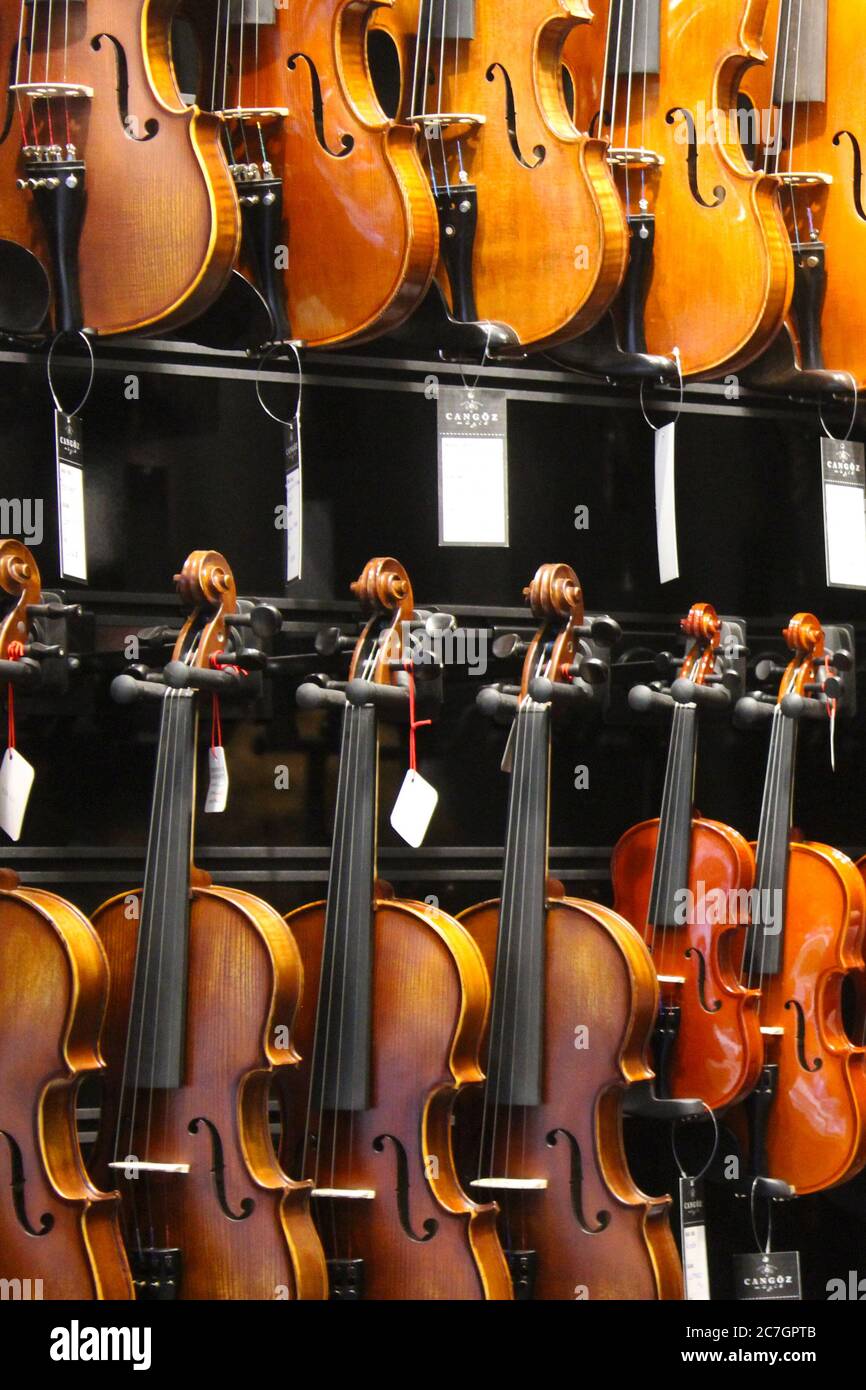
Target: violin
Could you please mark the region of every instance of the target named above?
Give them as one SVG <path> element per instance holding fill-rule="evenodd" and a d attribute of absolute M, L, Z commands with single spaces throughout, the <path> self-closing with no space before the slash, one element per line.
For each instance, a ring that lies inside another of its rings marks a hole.
<path fill-rule="evenodd" d="M 770 744 L 756 852 L 757 860 L 753 909 L 740 975 L 745 988 L 761 990 L 759 1013 L 766 1060 L 754 1097 L 734 1114 L 736 1131 L 748 1129 L 753 1173 L 782 1181 L 801 1194 L 821 1191 L 853 1177 L 866 1164 L 866 1048 L 852 1042 L 844 1027 L 842 1001 L 846 976 L 855 987 L 862 984 L 865 892 L 861 876 L 847 856 L 825 844 L 792 840 L 792 816 L 798 724 L 803 717 L 826 721 L 831 711 L 829 695 L 838 679 L 822 625 L 813 614 L 796 613 L 783 635 L 792 655 L 774 698 L 748 696 L 736 706 L 739 724 L 771 723 Z"/>
<path fill-rule="evenodd" d="M 99 1042 L 108 993 L 108 965 L 97 935 L 85 915 L 56 894 L 21 885 L 12 870 L 0 869 L 0 1182 L 0 1278 L 18 1291 L 7 1296 L 53 1300 L 133 1299 L 133 1285 L 120 1234 L 118 1193 L 101 1189 L 88 1177 L 77 1134 L 76 1107 L 80 1085 L 105 1071 Z M 0 626 L 0 677 L 8 687 L 39 684 L 27 647 L 44 636 L 39 627 L 46 609 L 38 568 L 31 552 L 17 540 L 0 540 L 0 590 L 4 606 Z"/>
<path fill-rule="evenodd" d="M 774 38 L 773 68 L 750 74 L 744 90 L 751 103 L 759 162 L 781 180 L 780 201 L 793 256 L 795 275 L 794 295 L 783 333 L 761 369 L 768 385 L 823 390 L 866 386 L 866 359 L 859 330 L 866 308 L 859 277 L 848 274 L 848 267 L 859 263 L 866 243 L 866 211 L 863 200 L 863 148 L 866 101 L 858 83 L 850 81 L 850 53 L 866 17 L 862 0 L 841 6 L 815 0 L 770 0 L 766 32 Z"/>
<path fill-rule="evenodd" d="M 637 710 L 661 706 L 672 715 L 661 815 L 632 828 L 619 840 L 611 860 L 615 909 L 638 929 L 646 941 L 659 977 L 662 998 L 655 1049 L 658 1096 L 698 1097 L 713 1109 L 724 1109 L 751 1093 L 759 1078 L 763 1057 L 756 991 L 743 986 L 739 975 L 755 865 L 753 851 L 745 839 L 729 826 L 695 815 L 694 798 L 699 710 L 702 704 L 730 707 L 731 700 L 721 663 L 722 622 L 710 604 L 695 604 L 680 625 L 690 646 L 671 693 L 636 686 L 629 701 Z"/>
<path fill-rule="evenodd" d="M 92 918 L 108 957 L 112 980 L 104 1043 L 108 1069 L 94 1169 L 118 1180 L 123 1198 L 124 1231 L 139 1300 L 324 1298 L 327 1286 L 324 1259 L 309 1211 L 310 1184 L 294 1183 L 279 1166 L 269 1127 L 269 1098 L 282 1072 L 298 1064 L 291 1033 L 302 984 L 301 961 L 284 920 L 262 900 L 237 889 L 216 886 L 193 862 L 193 821 L 199 692 L 220 693 L 252 678 L 231 668 L 239 631 L 251 617 L 241 609 L 228 561 L 215 551 L 192 552 L 175 582 L 188 615 L 162 680 L 127 674 L 115 678 L 112 694 L 123 703 L 147 698 L 162 705 L 143 889 L 114 897 Z"/>
<path fill-rule="evenodd" d="M 631 237 L 631 259 L 624 289 L 614 308 L 617 339 L 625 353 L 670 358 L 677 346 L 683 376 L 705 378 L 735 370 L 759 355 L 780 329 L 792 292 L 791 256 L 776 198 L 778 178 L 752 169 L 744 153 L 737 118 L 737 93 L 744 71 L 766 60 L 761 45 L 765 0 L 600 0 L 597 20 L 588 33 L 570 35 L 562 55 L 574 89 L 575 120 L 607 143 Z M 708 285 L 713 286 L 712 313 L 707 310 Z"/>
<path fill-rule="evenodd" d="M 584 41 L 591 12 L 584 0 L 476 0 L 471 24 L 463 0 L 399 0 L 390 8 L 381 10 L 375 24 L 389 32 L 401 56 L 403 118 L 419 127 L 440 224 L 440 258 L 436 279 L 454 317 L 461 322 L 486 321 L 506 325 L 518 345 L 542 348 L 570 340 L 597 322 L 619 288 L 627 264 L 627 231 L 601 141 L 576 130 L 567 109 L 561 75 L 563 45 L 573 30 L 576 44 Z"/>
<path fill-rule="evenodd" d="M 489 984 L 480 952 L 466 930 L 436 906 L 398 899 L 376 876 L 379 715 L 416 722 L 414 683 L 417 674 L 417 717 L 435 710 L 441 673 L 414 661 L 409 634 L 418 630 L 411 584 L 405 569 L 393 558 L 370 560 L 353 589 L 366 620 L 353 652 L 349 683 L 302 684 L 297 697 L 302 708 L 340 708 L 342 732 L 327 901 L 292 912 L 288 919 L 304 960 L 306 991 L 298 1018 L 297 1045 L 304 1061 L 283 1085 L 287 1169 L 313 1182 L 313 1206 L 327 1257 L 332 1299 L 444 1299 L 465 1301 L 512 1298 L 511 1280 L 497 1235 L 495 1203 L 471 1199 L 460 1184 L 452 1152 L 451 1127 L 456 1100 L 482 1080 L 478 1056 L 489 1003 Z"/>
<path fill-rule="evenodd" d="M 647 1052 L 658 1008 L 658 987 L 650 953 L 634 927 L 607 907 L 565 896 L 563 885 L 547 876 L 552 708 L 578 708 L 591 700 L 591 690 L 577 675 L 585 633 L 583 592 L 574 571 L 567 565 L 542 565 L 526 593 L 540 626 L 526 653 L 519 696 L 499 695 L 497 700 L 516 703 L 511 741 L 511 777 L 501 900 L 472 908 L 460 917 L 481 948 L 494 982 L 482 1110 L 466 1120 L 462 1151 L 472 1150 L 472 1190 L 494 1195 L 501 1204 L 501 1231 L 521 1298 L 546 1300 L 595 1299 L 678 1299 L 683 1296 L 680 1262 L 668 1221 L 669 1197 L 649 1198 L 637 1188 L 629 1171 L 622 1135 L 623 1102 L 630 1089 L 653 1080 Z"/>
<path fill-rule="evenodd" d="M 112 0 L 7 0 L 0 9 L 0 61 L 9 75 L 0 131 L 0 267 L 7 285 L 0 300 L 0 326 L 11 332 L 35 332 L 42 328 L 51 303 L 56 331 L 89 330 L 103 334 L 135 332 L 153 326 L 174 327 L 197 316 L 225 286 L 237 255 L 241 228 L 234 186 L 219 145 L 220 124 L 213 116 L 184 105 L 174 79 L 169 38 L 175 1 L 155 7 L 146 0 L 120 6 Z"/>
<path fill-rule="evenodd" d="M 237 187 L 245 227 L 241 271 L 266 300 L 274 339 L 298 339 L 312 347 L 367 340 L 394 329 L 410 315 L 430 285 L 437 254 L 438 232 L 432 198 L 418 153 L 416 129 L 388 118 L 379 103 L 367 63 L 367 31 L 377 0 L 251 0 L 240 6 L 228 0 L 184 0 L 184 9 L 198 33 L 202 62 L 200 98 L 222 121 L 224 147 Z"/>

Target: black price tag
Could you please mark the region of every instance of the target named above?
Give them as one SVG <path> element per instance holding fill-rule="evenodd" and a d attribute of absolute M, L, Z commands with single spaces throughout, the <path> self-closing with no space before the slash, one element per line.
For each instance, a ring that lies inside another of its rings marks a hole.
<path fill-rule="evenodd" d="M 739 1301 L 800 1301 L 802 1297 L 799 1252 L 750 1253 L 734 1256 L 734 1274 L 735 1298 Z"/>
<path fill-rule="evenodd" d="M 286 564 L 286 581 L 290 583 L 299 580 L 302 575 L 303 551 L 303 505 L 300 419 L 297 417 L 283 425 L 283 441 L 286 501 L 285 524 Z"/>
<path fill-rule="evenodd" d="M 60 548 L 60 571 L 63 578 L 86 583 L 88 578 L 85 509 L 85 490 L 82 422 L 80 416 L 56 410 L 55 416 L 58 510 L 58 525 Z"/>

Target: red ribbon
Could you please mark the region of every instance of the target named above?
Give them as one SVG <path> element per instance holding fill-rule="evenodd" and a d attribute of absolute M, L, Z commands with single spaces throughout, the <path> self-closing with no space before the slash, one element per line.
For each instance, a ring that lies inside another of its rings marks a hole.
<path fill-rule="evenodd" d="M 7 740 L 8 748 L 12 750 L 16 748 L 15 718 L 14 711 L 14 688 L 11 681 L 8 686 L 7 696 L 8 718 L 8 727 Z M 19 641 L 13 641 L 8 644 L 7 655 L 9 660 L 14 662 L 23 658 L 25 649 L 23 643 Z"/>
<path fill-rule="evenodd" d="M 404 669 L 408 672 L 409 706 L 410 715 L 409 722 L 409 767 L 412 772 L 417 771 L 416 740 L 416 731 L 421 728 L 432 724 L 432 720 L 428 719 L 420 721 L 415 719 L 416 707 L 416 693 L 414 668 L 411 660 L 404 660 Z"/>

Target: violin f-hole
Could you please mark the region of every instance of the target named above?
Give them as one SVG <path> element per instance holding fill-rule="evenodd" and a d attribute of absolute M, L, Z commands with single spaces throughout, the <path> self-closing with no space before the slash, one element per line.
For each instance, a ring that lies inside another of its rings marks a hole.
<path fill-rule="evenodd" d="M 517 130 L 517 116 L 512 83 L 509 73 L 502 64 L 495 62 L 487 68 L 486 77 L 489 82 L 494 82 L 497 72 L 501 73 L 505 84 L 506 110 L 506 125 L 511 149 L 518 162 L 525 168 L 531 170 L 539 167 L 545 160 L 547 151 L 543 143 L 533 147 L 534 162 L 529 162 L 523 155 Z"/>
<path fill-rule="evenodd" d="M 302 59 L 309 70 L 311 86 L 312 110 L 317 139 L 322 149 L 331 156 L 338 159 L 345 158 L 354 148 L 355 140 L 352 135 L 345 133 L 340 137 L 341 150 L 331 149 L 327 140 L 324 124 L 324 105 L 320 78 L 314 62 L 307 54 L 299 51 L 291 54 L 286 63 L 290 71 L 294 72 L 297 67 L 297 60 Z"/>
<path fill-rule="evenodd" d="M 409 1239 L 416 1243 L 426 1243 L 435 1236 L 439 1228 L 439 1222 L 434 1218 L 426 1218 L 422 1224 L 423 1235 L 416 1234 L 412 1226 L 409 1202 L 409 1190 L 410 1184 L 408 1159 L 404 1145 L 395 1136 L 386 1133 L 379 1136 L 373 1141 L 373 1150 L 378 1153 L 384 1153 L 387 1140 L 394 1148 L 396 1164 L 396 1193 L 398 1213 L 402 1229 Z"/>
<path fill-rule="evenodd" d="M 129 138 L 144 144 L 156 136 L 160 128 L 160 122 L 155 118 L 148 118 L 144 124 L 144 134 L 135 134 L 138 123 L 136 116 L 130 116 L 128 106 L 129 86 L 127 58 L 122 44 L 110 33 L 100 33 L 91 40 L 91 47 L 98 53 L 101 49 L 102 40 L 107 39 L 113 46 L 115 53 L 117 80 L 117 100 L 118 112 L 124 132 Z"/>
<path fill-rule="evenodd" d="M 13 46 L 10 58 L 7 88 L 7 96 L 6 111 L 0 135 L 0 146 L 6 141 L 12 128 L 15 114 L 15 97 L 12 90 L 18 69 L 19 42 L 17 40 Z"/>
<path fill-rule="evenodd" d="M 790 999 L 785 1002 L 785 1009 L 794 1009 L 796 1013 L 796 1046 L 798 1061 L 803 1070 L 812 1075 L 823 1067 L 823 1060 L 817 1056 L 810 1064 L 805 1053 L 805 1043 L 806 1021 L 804 1011 L 801 1004 L 796 999 Z"/>
<path fill-rule="evenodd" d="M 706 1000 L 706 961 L 702 951 L 695 947 L 689 947 L 684 954 L 687 959 L 694 957 L 697 961 L 698 977 L 697 986 L 700 1005 L 708 1013 L 718 1012 L 721 1008 L 721 1000 L 715 1000 L 711 1003 Z"/>
<path fill-rule="evenodd" d="M 692 196 L 700 206 L 711 210 L 720 206 L 726 200 L 726 190 L 720 184 L 713 188 L 713 201 L 706 201 L 700 191 L 698 175 L 698 152 L 696 126 L 694 118 L 688 108 L 676 107 L 668 111 L 665 118 L 668 124 L 673 125 L 677 116 L 681 116 L 686 124 L 688 139 L 687 165 L 689 185 Z"/>
<path fill-rule="evenodd" d="M 572 1210 L 578 1225 L 587 1235 L 600 1234 L 608 1227 L 611 1219 L 610 1211 L 602 1210 L 596 1213 L 597 1226 L 591 1226 L 584 1214 L 582 1189 L 583 1180 L 582 1156 L 578 1141 L 571 1133 L 563 1128 L 557 1128 L 547 1133 L 546 1142 L 549 1147 L 556 1147 L 560 1135 L 567 1140 L 570 1152 L 570 1189 Z"/>
<path fill-rule="evenodd" d="M 852 187 L 853 200 L 856 213 L 862 220 L 866 221 L 866 213 L 863 202 L 863 161 L 861 148 L 857 137 L 849 130 L 843 129 L 834 135 L 832 141 L 833 145 L 839 147 L 843 137 L 847 137 L 851 142 L 853 158 Z"/>
<path fill-rule="evenodd" d="M 220 1134 L 215 1125 L 205 1117 L 197 1117 L 188 1124 L 188 1132 L 193 1135 L 198 1134 L 201 1125 L 205 1125 L 211 1138 L 212 1161 L 211 1171 L 218 1203 L 224 1215 L 233 1222 L 239 1222 L 247 1219 L 255 1208 L 255 1199 L 246 1197 L 241 1200 L 239 1213 L 234 1212 L 228 1204 L 225 1187 L 225 1168 L 223 1147 Z"/>
<path fill-rule="evenodd" d="M 6 1139 L 10 1155 L 12 1201 L 16 1217 L 23 1230 L 29 1235 L 35 1237 L 42 1237 L 48 1234 L 55 1224 L 53 1214 L 43 1213 L 40 1219 L 40 1228 L 34 1227 L 27 1214 L 25 1199 L 26 1180 L 21 1149 L 12 1135 L 6 1131 L 0 1130 L 0 1134 Z"/>

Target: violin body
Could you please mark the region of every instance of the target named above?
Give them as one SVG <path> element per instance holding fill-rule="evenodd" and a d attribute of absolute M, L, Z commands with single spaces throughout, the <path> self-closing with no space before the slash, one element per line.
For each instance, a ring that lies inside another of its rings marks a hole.
<path fill-rule="evenodd" d="M 105 955 L 88 920 L 67 902 L 51 893 L 18 886 L 14 875 L 4 870 L 0 884 L 0 1180 L 4 1197 L 0 1206 L 0 1278 L 20 1281 L 32 1290 L 16 1296 L 52 1300 L 131 1300 L 135 1296 L 119 1226 L 119 1198 L 116 1192 L 100 1190 L 88 1176 L 77 1137 L 76 1104 L 80 1081 L 104 1070 L 99 1041 L 108 990 L 108 971 Z M 32 1292 L 33 1282 L 39 1281 L 41 1292 Z"/>
<path fill-rule="evenodd" d="M 657 1010 L 658 988 L 650 957 L 640 937 L 622 918 L 601 906 L 564 897 L 548 901 L 546 913 L 546 957 L 543 1104 L 518 1109 L 509 1126 L 502 1119 L 497 1170 L 513 1177 L 547 1180 L 545 1191 L 500 1192 L 502 1240 L 537 1252 L 536 1300 L 679 1299 L 683 1297 L 680 1261 L 668 1221 L 669 1197 L 649 1198 L 636 1187 L 629 1172 L 622 1136 L 621 1100 L 626 1085 L 652 1079 L 646 1053 Z M 494 971 L 501 904 L 489 901 L 460 915 Z M 578 1024 L 588 1029 L 589 1046 L 581 1050 L 575 1041 Z"/>
<path fill-rule="evenodd" d="M 568 341 L 595 324 L 621 285 L 628 259 L 628 233 L 606 160 L 604 144 L 576 130 L 566 107 L 561 75 L 563 45 L 571 32 L 576 46 L 586 41 L 591 12 L 584 0 L 480 0 L 475 9 L 475 37 L 433 42 L 430 51 L 428 95 L 414 98 L 417 110 L 468 113 L 482 120 L 468 129 L 458 124 L 428 142 L 436 186 L 446 203 L 459 204 L 461 185 L 477 188 L 478 216 L 472 263 L 475 317 L 509 325 L 521 344 L 545 348 Z M 391 32 L 400 49 L 405 108 L 413 104 L 412 82 L 419 13 L 418 0 L 397 0 L 392 11 L 383 11 L 376 23 Z M 456 317 L 465 317 L 456 301 L 445 257 L 441 258 L 436 279 Z M 423 69 L 426 35 L 421 35 Z"/>
<path fill-rule="evenodd" d="M 842 1012 L 842 985 L 846 974 L 862 979 L 865 894 L 862 878 L 849 858 L 826 845 L 795 841 L 790 847 L 787 908 L 783 936 L 783 968 L 779 974 L 762 976 L 761 1028 L 779 1030 L 775 1035 L 764 1032 L 768 1061 L 779 1064 L 778 1084 L 769 1114 L 766 1136 L 768 1173 L 789 1183 L 799 1195 L 820 1191 L 852 1178 L 866 1164 L 866 1048 L 853 1044 L 845 1031 Z"/>
<path fill-rule="evenodd" d="M 282 183 L 282 217 L 272 236 L 287 252 L 277 271 L 291 335 L 312 347 L 367 340 L 394 329 L 408 317 L 430 286 L 437 255 L 438 229 L 431 193 L 419 158 L 415 128 L 388 119 L 377 101 L 367 62 L 365 38 L 376 0 L 289 0 L 275 9 L 275 23 L 259 25 L 256 71 L 249 73 L 254 25 L 246 24 L 244 57 L 240 53 L 238 25 L 232 26 L 229 65 L 237 75 L 230 79 L 229 102 L 289 112 L 280 119 L 262 119 L 261 130 L 269 161 Z M 214 6 L 188 2 L 186 8 L 195 16 L 205 63 L 213 60 Z M 252 118 L 242 140 L 230 124 L 236 163 L 258 157 L 259 134 Z M 248 246 L 240 269 L 255 281 Z M 212 74 L 205 67 L 203 91 L 213 90 Z M 241 184 L 241 195 L 256 190 Z"/>
<path fill-rule="evenodd" d="M 219 144 L 219 121 L 183 103 L 176 85 L 170 54 L 170 27 L 177 0 L 142 0 L 122 6 L 108 0 L 89 0 L 80 4 L 26 7 L 37 14 L 31 54 L 18 54 L 19 6 L 7 3 L 0 12 L 0 61 L 11 80 L 62 81 L 92 89 L 92 97 L 21 98 L 20 116 L 13 93 L 8 94 L 4 121 L 0 118 L 0 237 L 33 252 L 54 284 L 55 328 L 74 329 L 83 326 L 103 334 L 134 332 L 155 325 L 174 328 L 201 313 L 226 284 L 240 247 L 240 219 L 233 182 Z M 46 226 L 31 190 L 17 191 L 16 180 L 26 176 L 22 139 L 32 144 L 74 144 L 85 166 L 83 196 L 64 210 L 66 251 L 59 275 Z M 60 294 L 60 282 L 77 281 L 76 290 Z M 69 306 L 78 298 L 81 322 Z"/>
<path fill-rule="evenodd" d="M 628 830 L 615 847 L 612 863 L 615 910 L 635 926 L 648 941 L 658 976 L 684 978 L 684 984 L 662 984 L 662 1002 L 681 1006 L 677 1045 L 672 1051 L 668 1076 L 671 1094 L 677 1098 L 699 1097 L 713 1109 L 723 1109 L 748 1095 L 756 1085 L 764 1056 L 758 1012 L 759 992 L 745 988 L 740 981 L 746 919 L 731 922 L 729 912 L 717 923 L 705 902 L 722 893 L 727 904 L 738 900 L 731 895 L 745 895 L 754 885 L 754 852 L 741 835 L 721 823 L 694 817 L 691 828 L 691 855 L 688 886 L 697 905 L 703 893 L 705 910 L 690 914 L 682 926 L 651 928 L 647 925 L 660 820 L 649 820 Z"/>
<path fill-rule="evenodd" d="M 790 247 L 776 198 L 778 180 L 750 168 L 729 112 L 735 112 L 742 75 L 753 65 L 767 61 L 761 45 L 767 0 L 661 0 L 659 73 L 647 75 L 621 76 L 615 102 L 606 83 L 604 129 L 613 121 L 613 148 L 650 151 L 664 162 L 617 166 L 617 180 L 629 217 L 645 211 L 655 215 L 656 230 L 644 310 L 646 345 L 648 352 L 668 356 L 678 347 L 683 375 L 707 379 L 741 367 L 759 355 L 780 329 L 794 288 Z M 611 1 L 602 0 L 590 32 L 570 37 L 563 55 L 574 84 L 576 121 L 581 128 L 598 129 Z M 623 25 L 622 64 L 627 64 L 631 33 Z M 711 313 L 707 295 L 712 284 Z"/>
<path fill-rule="evenodd" d="M 190 908 L 189 988 L 186 1016 L 186 1072 L 181 1089 L 143 1091 L 131 1140 L 124 1132 L 122 1159 L 130 1152 L 147 1155 L 149 1161 L 189 1165 L 189 1173 L 149 1175 L 124 1184 L 125 1227 L 155 1232 L 158 1244 L 181 1251 L 181 1299 L 319 1299 L 327 1297 L 327 1275 L 309 1209 L 309 1185 L 293 1183 L 280 1168 L 269 1130 L 268 1104 L 273 1084 L 297 1057 L 280 1042 L 290 1036 L 303 978 L 296 946 L 281 917 L 260 899 L 230 888 L 193 887 Z M 108 1076 L 95 1167 L 101 1173 L 113 1157 L 124 1068 L 124 1041 L 130 1012 L 137 937 L 136 894 L 112 898 L 93 917 L 111 967 L 112 988 L 104 1035 Z M 147 1197 L 137 1198 L 136 1185 L 147 1182 Z"/>
<path fill-rule="evenodd" d="M 496 1205 L 471 1201 L 459 1183 L 451 1147 L 451 1119 L 455 1100 L 464 1088 L 482 1080 L 478 1057 L 489 1001 L 489 984 L 479 951 L 467 933 L 451 917 L 421 903 L 379 899 L 373 906 L 373 1019 L 370 1107 L 342 1117 L 340 1142 L 332 1148 L 334 1112 L 323 1112 L 318 1143 L 309 1160 L 318 1164 L 318 1187 L 370 1191 L 375 1200 L 317 1198 L 319 1228 L 329 1261 L 360 1258 L 364 1265 L 364 1297 L 372 1299 L 468 1300 L 512 1298 L 511 1278 L 496 1234 Z M 295 1037 L 303 1061 L 282 1080 L 288 1145 L 282 1162 L 287 1171 L 296 1172 L 305 1124 L 325 925 L 325 905 L 316 904 L 291 913 L 288 919 L 304 961 L 305 989 Z"/>
<path fill-rule="evenodd" d="M 815 241 L 825 253 L 826 274 L 821 276 L 814 312 L 809 309 L 810 322 L 802 322 L 792 313 L 785 321 L 796 364 L 802 369 L 821 366 L 853 375 L 858 388 L 866 387 L 866 354 L 861 326 L 866 320 L 866 294 L 859 277 L 849 274 L 849 267 L 860 263 L 866 247 L 866 208 L 863 190 L 863 156 L 866 145 L 866 98 L 859 83 L 850 81 L 850 47 L 866 22 L 866 6 L 859 0 L 843 6 L 826 4 L 826 65 L 824 101 L 813 99 L 808 102 L 808 119 L 804 119 L 805 103 L 800 100 L 792 123 L 790 107 L 785 109 L 781 127 L 785 141 L 780 160 L 781 171 L 807 171 L 827 178 L 782 191 L 781 206 L 795 256 L 807 278 Z M 773 101 L 770 70 L 754 70 L 749 76 L 746 93 L 759 111 L 769 110 Z M 779 32 L 780 0 L 770 0 L 766 28 L 768 42 Z"/>

